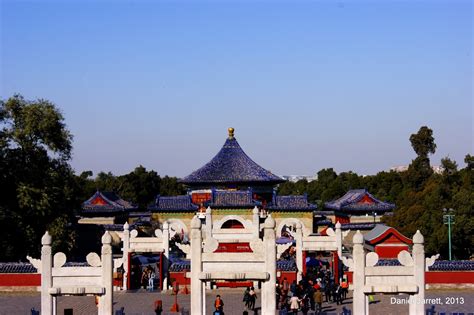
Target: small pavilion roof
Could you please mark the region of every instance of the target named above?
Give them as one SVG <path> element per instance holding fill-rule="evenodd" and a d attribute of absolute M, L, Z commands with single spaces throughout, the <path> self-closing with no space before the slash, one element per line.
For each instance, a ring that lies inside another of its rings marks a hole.
<path fill-rule="evenodd" d="M 373 245 L 379 242 L 388 237 L 392 234 L 396 237 L 402 242 L 406 244 L 411 244 L 413 243 L 411 239 L 405 236 L 392 227 L 381 224 L 376 224 L 374 228 L 364 235 L 364 240 L 368 243 Z"/>
<path fill-rule="evenodd" d="M 317 209 L 317 206 L 308 202 L 306 194 L 302 195 L 287 195 L 281 196 L 274 194 L 272 200 L 271 204 L 266 209 L 273 210 L 277 210 L 308 211 L 312 211 Z"/>
<path fill-rule="evenodd" d="M 181 180 L 182 183 L 189 185 L 232 184 L 254 184 L 273 185 L 284 182 L 285 180 L 273 174 L 269 171 L 260 166 L 251 159 L 242 149 L 234 136 L 234 132 L 233 128 L 229 128 L 229 135 L 220 151 L 215 155 L 213 159 L 202 167 L 192 173 Z"/>
<path fill-rule="evenodd" d="M 386 202 L 379 200 L 372 195 L 365 189 L 358 189 L 354 190 L 349 190 L 345 195 L 338 199 L 325 203 L 324 208 L 344 212 L 354 213 L 355 214 L 359 213 L 374 212 L 374 211 L 381 212 L 385 212 L 393 210 L 396 206 L 394 204 Z"/>
<path fill-rule="evenodd" d="M 197 211 L 199 207 L 192 203 L 191 197 L 190 195 L 170 196 L 162 196 L 158 195 L 155 200 L 155 203 L 148 208 L 150 210 L 155 212 L 162 211 L 160 212 L 177 211 Z"/>
<path fill-rule="evenodd" d="M 128 201 L 121 199 L 116 193 L 112 192 L 105 192 L 97 191 L 94 195 L 82 204 L 82 213 L 107 213 L 122 212 L 135 210 L 139 207 Z"/>

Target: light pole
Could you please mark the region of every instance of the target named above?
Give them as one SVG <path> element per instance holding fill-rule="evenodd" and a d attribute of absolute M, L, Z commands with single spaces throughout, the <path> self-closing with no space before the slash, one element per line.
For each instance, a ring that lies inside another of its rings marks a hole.
<path fill-rule="evenodd" d="M 455 216 L 454 214 L 451 214 L 455 211 L 451 208 L 447 209 L 448 208 L 444 208 L 443 211 L 444 215 L 443 216 L 443 223 L 447 225 L 448 225 L 448 234 L 449 254 L 449 260 L 452 260 L 452 256 L 451 252 L 452 248 L 451 243 L 451 225 L 454 224 L 454 220 Z"/>

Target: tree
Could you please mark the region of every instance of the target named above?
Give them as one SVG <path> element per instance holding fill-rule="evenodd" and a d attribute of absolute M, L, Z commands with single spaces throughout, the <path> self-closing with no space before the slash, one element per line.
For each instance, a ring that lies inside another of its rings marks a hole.
<path fill-rule="evenodd" d="M 417 157 L 409 166 L 407 173 L 407 179 L 409 184 L 415 189 L 420 190 L 426 181 L 433 173 L 428 155 L 435 153 L 436 145 L 434 141 L 433 132 L 431 129 L 425 126 L 422 126 L 417 133 L 410 136 L 410 141 L 412 146 L 414 150 L 417 155 Z"/>
<path fill-rule="evenodd" d="M 0 190 L 2 194 L 0 201 L 0 223 L 2 227 L 0 238 L 0 260 L 12 260 L 25 259 L 25 254 L 38 255 L 39 250 L 40 236 L 49 228 L 59 242 L 52 244 L 59 248 L 70 247 L 72 241 L 63 237 L 74 207 L 73 194 L 73 173 L 68 163 L 71 155 L 72 145 L 72 136 L 64 123 L 64 119 L 61 113 L 54 104 L 46 100 L 27 101 L 21 95 L 15 95 L 5 101 L 0 101 Z"/>
<path fill-rule="evenodd" d="M 413 148 L 416 154 L 420 157 L 427 157 L 429 153 L 434 154 L 436 149 L 436 145 L 434 141 L 433 132 L 431 129 L 426 126 L 422 126 L 417 133 L 410 136 L 410 141 Z"/>

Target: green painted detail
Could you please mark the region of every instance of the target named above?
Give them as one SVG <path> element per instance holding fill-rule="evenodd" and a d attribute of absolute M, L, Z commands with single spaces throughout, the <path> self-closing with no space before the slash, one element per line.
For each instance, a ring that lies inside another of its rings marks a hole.
<path fill-rule="evenodd" d="M 311 213 L 299 212 L 286 212 L 288 211 L 282 212 L 278 212 L 272 211 L 271 214 L 273 218 L 286 218 L 305 219 L 312 219 L 312 211 Z"/>
<path fill-rule="evenodd" d="M 191 219 L 194 217 L 195 213 L 183 212 L 173 212 L 165 213 L 161 212 L 159 213 L 153 213 L 152 216 L 152 220 L 169 219 Z"/>
<path fill-rule="evenodd" d="M 252 214 L 253 209 L 212 209 L 212 215 L 245 215 Z"/>

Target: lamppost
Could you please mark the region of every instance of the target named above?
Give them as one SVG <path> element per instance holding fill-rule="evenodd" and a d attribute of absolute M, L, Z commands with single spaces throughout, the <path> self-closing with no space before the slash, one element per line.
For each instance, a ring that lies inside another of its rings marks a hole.
<path fill-rule="evenodd" d="M 454 220 L 455 216 L 454 214 L 451 214 L 455 211 L 451 208 L 447 209 L 448 208 L 444 208 L 443 211 L 444 215 L 443 216 L 443 223 L 447 225 L 448 225 L 448 232 L 449 256 L 449 260 L 451 260 L 452 259 L 451 250 L 451 225 L 454 224 Z"/>

